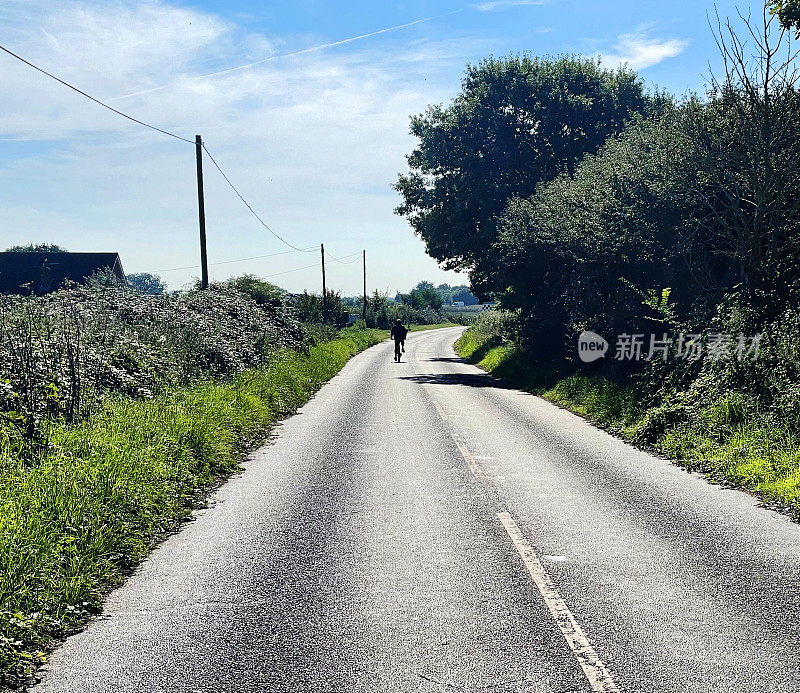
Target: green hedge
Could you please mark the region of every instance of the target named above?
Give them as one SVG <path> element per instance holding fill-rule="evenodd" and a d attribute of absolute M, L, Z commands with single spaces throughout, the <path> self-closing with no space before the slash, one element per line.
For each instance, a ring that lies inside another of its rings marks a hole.
<path fill-rule="evenodd" d="M 665 394 L 654 406 L 644 406 L 646 387 L 634 380 L 622 385 L 598 374 L 582 374 L 539 364 L 519 347 L 503 343 L 496 337 L 470 329 L 456 343 L 456 351 L 469 361 L 512 384 L 567 408 L 608 429 L 631 443 L 646 447 L 671 458 L 684 467 L 699 470 L 714 478 L 750 491 L 769 503 L 782 507 L 800 519 L 800 440 L 795 430 L 773 412 L 762 412 L 751 406 L 741 393 L 731 392 L 721 397 L 705 396 L 687 406 L 683 401 L 685 393 Z"/>
<path fill-rule="evenodd" d="M 386 333 L 375 330 L 345 331 L 335 340 L 310 348 L 307 353 L 285 350 L 275 355 L 266 368 L 246 371 L 229 380 L 205 382 L 152 400 L 119 399 L 106 404 L 100 413 L 79 426 L 56 425 L 49 432 L 49 449 L 33 466 L 16 457 L 8 445 L 0 451 L 0 678 L 6 685 L 21 682 L 41 660 L 50 640 L 80 627 L 92 613 L 98 612 L 103 594 L 143 558 L 162 534 L 191 512 L 215 480 L 237 469 L 243 454 L 260 444 L 273 424 L 301 406 L 356 353 L 386 338 Z"/>

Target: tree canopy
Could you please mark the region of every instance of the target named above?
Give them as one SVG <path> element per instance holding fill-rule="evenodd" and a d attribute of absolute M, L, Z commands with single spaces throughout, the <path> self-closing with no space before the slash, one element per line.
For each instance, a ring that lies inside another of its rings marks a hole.
<path fill-rule="evenodd" d="M 411 132 L 420 142 L 408 157 L 409 173 L 400 176 L 395 186 L 403 199 L 396 212 L 407 217 L 416 233 L 424 239 L 429 254 L 450 269 L 474 269 L 497 238 L 497 220 L 512 197 L 529 197 L 539 183 L 573 171 L 583 155 L 595 153 L 610 135 L 620 132 L 635 113 L 649 114 L 664 107 L 668 99 L 647 96 L 636 74 L 627 69 L 607 70 L 596 61 L 572 56 L 549 59 L 524 55 L 500 59 L 489 59 L 468 68 L 461 92 L 448 107 L 434 106 L 411 120 Z"/>
<path fill-rule="evenodd" d="M 145 272 L 126 274 L 126 280 L 129 287 L 144 294 L 157 295 L 165 293 L 167 286 L 159 275 Z"/>
<path fill-rule="evenodd" d="M 712 322 L 733 295 L 766 322 L 797 303 L 800 278 L 800 92 L 787 33 L 766 10 L 761 27 L 745 19 L 746 32 L 738 32 L 729 21 L 721 24 L 716 38 L 723 55 L 724 74 L 713 78 L 705 95 L 676 103 L 665 95 L 647 96 L 634 72 L 604 69 L 596 62 L 575 57 L 490 59 L 468 69 L 460 94 L 449 107 L 434 106 L 411 122 L 419 143 L 407 159 L 411 170 L 396 183 L 404 202 L 399 208 L 426 243 L 429 253 L 447 267 L 470 270 L 471 286 L 479 296 L 493 297 L 516 317 L 516 338 L 545 359 L 565 353 L 577 333 L 588 328 L 602 334 L 653 333 L 671 324 L 692 330 Z M 784 24 L 792 19 L 799 0 L 790 0 L 775 10 Z"/>
<path fill-rule="evenodd" d="M 771 12 L 777 15 L 783 27 L 787 29 L 794 28 L 797 32 L 798 37 L 800 37 L 800 0 L 777 0 L 771 4 Z"/>
<path fill-rule="evenodd" d="M 443 304 L 443 299 L 438 291 L 430 281 L 421 281 L 417 285 L 409 294 L 397 294 L 395 301 L 406 304 L 417 310 L 422 310 L 429 309 L 435 311 L 440 310 Z"/>
<path fill-rule="evenodd" d="M 572 175 L 565 173 L 544 185 L 530 199 L 512 198 L 500 222 L 500 235 L 494 251 L 500 261 L 494 266 L 492 281 L 507 288 L 498 296 L 505 308 L 519 310 L 523 325 L 522 335 L 529 346 L 542 353 L 557 353 L 573 331 L 587 329 L 609 334 L 633 330 L 659 317 L 645 306 L 642 299 L 647 290 L 673 286 L 676 295 L 691 302 L 695 297 L 687 269 L 693 242 L 683 227 L 692 205 L 686 182 L 693 169 L 692 154 L 677 118 L 670 116 L 637 121 L 621 137 L 611 139 L 596 156 L 585 157 Z"/>
<path fill-rule="evenodd" d="M 226 284 L 239 291 L 249 296 L 260 305 L 279 306 L 285 303 L 286 299 L 286 291 L 275 285 L 252 274 L 245 274 L 238 277 L 233 277 L 228 280 Z"/>

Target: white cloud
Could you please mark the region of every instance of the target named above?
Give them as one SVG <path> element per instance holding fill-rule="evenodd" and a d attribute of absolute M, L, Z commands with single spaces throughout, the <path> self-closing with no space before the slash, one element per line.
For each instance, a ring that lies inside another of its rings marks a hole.
<path fill-rule="evenodd" d="M 420 19 L 414 21 L 335 41 L 321 44 L 293 52 L 268 55 L 255 61 L 196 76 L 196 79 L 203 79 L 227 74 L 243 70 L 247 70 L 275 60 L 295 57 L 344 45 L 383 34 L 396 31 L 432 21 L 436 19 L 461 12 L 461 9 L 444 14 Z M 116 100 L 137 96 L 169 88 L 170 84 L 151 88 L 118 97 Z"/>
<path fill-rule="evenodd" d="M 453 281 L 427 258 L 405 222 L 391 213 L 397 201 L 390 187 L 414 142 L 407 132 L 409 114 L 422 112 L 428 103 L 446 101 L 459 86 L 450 75 L 486 45 L 478 41 L 433 41 L 397 35 L 390 51 L 382 43 L 306 54 L 204 79 L 204 74 L 276 54 L 280 38 L 251 32 L 213 15 L 160 2 L 60 2 L 0 3 L 0 18 L 9 48 L 103 100 L 169 83 L 169 88 L 126 99 L 122 108 L 131 115 L 192 139 L 198 132 L 242 193 L 277 231 L 302 247 L 324 241 L 334 255 L 344 255 L 367 247 L 370 278 L 384 288 L 405 290 L 416 280 Z M 30 240 L 56 241 L 74 250 L 120 250 L 127 271 L 152 271 L 191 264 L 196 258 L 196 202 L 193 147 L 131 124 L 7 56 L 0 55 L 0 78 L 4 85 L 4 107 L 0 111 L 0 138 L 9 142 L 0 155 L 0 247 Z M 206 171 L 206 201 L 211 262 L 270 253 L 284 248 L 256 224 L 211 166 Z M 308 256 L 297 255 L 211 269 L 219 279 L 244 270 L 265 275 L 308 263 Z M 360 279 L 353 266 L 332 265 L 331 282 L 348 293 L 357 293 Z M 279 277 L 289 289 L 316 288 L 317 273 L 311 270 Z M 173 287 L 183 285 L 196 271 L 165 274 Z M 306 37 L 306 45 L 319 45 L 319 37 Z"/>
<path fill-rule="evenodd" d="M 473 5 L 474 8 L 480 11 L 487 12 L 510 7 L 525 6 L 538 6 L 546 4 L 549 0 L 491 0 L 489 1 Z"/>
<path fill-rule="evenodd" d="M 643 32 L 619 35 L 616 43 L 612 48 L 612 52 L 599 55 L 603 63 L 615 66 L 620 65 L 626 65 L 634 70 L 641 70 L 657 64 L 668 58 L 677 57 L 689 44 L 688 40 L 676 39 L 656 39 Z"/>
<path fill-rule="evenodd" d="M 204 61 L 215 59 L 233 43 L 233 27 L 213 16 L 156 2 L 142 4 L 107 2 L 95 4 L 68 2 L 52 4 L 42 0 L 32 0 L 26 3 L 5 5 L 0 9 L 0 22 L 9 28 L 5 36 L 6 45 L 38 65 L 102 99 L 118 91 L 121 85 L 145 86 L 164 79 L 166 75 L 191 71 Z M 117 130 L 124 126 L 113 122 L 117 117 L 87 103 L 83 98 L 4 55 L 0 61 L 0 76 L 4 85 L 4 107 L 0 113 L 0 131 L 7 135 L 47 139 L 68 136 L 76 130 L 108 129 Z"/>

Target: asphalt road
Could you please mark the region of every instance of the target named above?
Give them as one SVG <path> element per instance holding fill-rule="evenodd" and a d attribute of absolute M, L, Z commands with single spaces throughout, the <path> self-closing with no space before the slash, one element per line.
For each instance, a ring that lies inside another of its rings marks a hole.
<path fill-rule="evenodd" d="M 394 364 L 389 343 L 355 357 L 298 415 L 283 423 L 274 442 L 253 455 L 244 472 L 224 485 L 194 521 L 158 548 L 126 585 L 109 596 L 104 615 L 54 653 L 36 693 L 282 691 L 489 691 L 800 692 L 800 528 L 743 493 L 721 488 L 633 448 L 551 404 L 504 386 L 456 358 L 451 347 L 459 329 L 410 334 L 404 363 Z"/>

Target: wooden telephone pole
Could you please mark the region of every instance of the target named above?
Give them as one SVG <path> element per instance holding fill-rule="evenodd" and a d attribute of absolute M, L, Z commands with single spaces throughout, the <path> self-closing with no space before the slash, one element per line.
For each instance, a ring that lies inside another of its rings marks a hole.
<path fill-rule="evenodd" d="M 366 250 L 362 250 L 363 262 L 363 301 L 362 318 L 366 323 L 367 311 L 367 290 L 366 267 Z"/>
<path fill-rule="evenodd" d="M 196 135 L 195 141 L 196 147 L 196 158 L 198 201 L 199 224 L 200 240 L 201 271 L 201 289 L 207 289 L 209 283 L 206 241 L 206 227 L 204 201 L 203 170 L 202 169 L 202 140 L 200 135 Z"/>
<path fill-rule="evenodd" d="M 325 323 L 327 311 L 327 299 L 326 284 L 325 261 L 324 244 L 320 243 L 321 253 L 322 284 L 322 321 Z"/>

